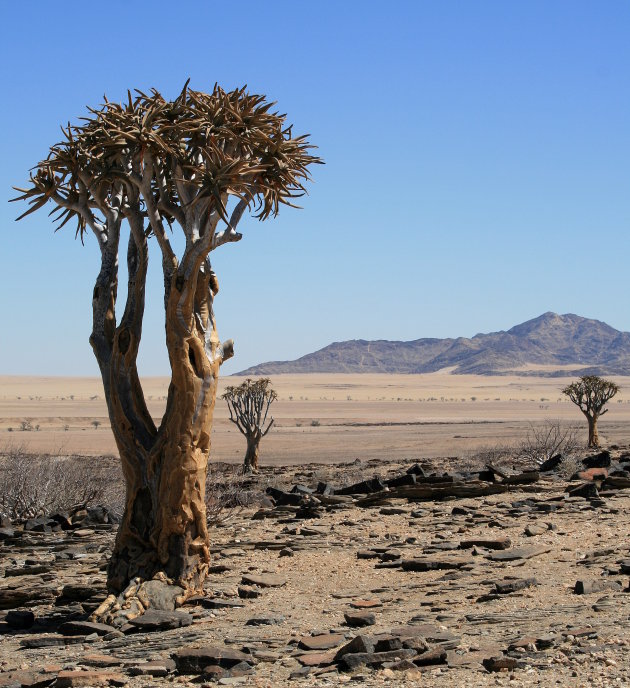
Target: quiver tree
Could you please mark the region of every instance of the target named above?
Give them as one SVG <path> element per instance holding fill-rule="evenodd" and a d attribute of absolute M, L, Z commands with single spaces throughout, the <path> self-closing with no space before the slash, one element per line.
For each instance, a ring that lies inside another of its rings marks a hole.
<path fill-rule="evenodd" d="M 244 473 L 258 470 L 258 457 L 260 441 L 270 430 L 274 421 L 272 416 L 267 423 L 268 412 L 271 403 L 277 399 L 277 393 L 271 387 L 271 381 L 267 377 L 256 380 L 248 379 L 238 386 L 228 386 L 222 397 L 227 402 L 230 414 L 230 419 L 247 439 L 247 447 L 243 467 Z"/>
<path fill-rule="evenodd" d="M 604 408 L 607 402 L 616 395 L 620 388 L 615 382 L 596 376 L 581 376 L 579 380 L 565 387 L 562 391 L 572 402 L 578 406 L 587 419 L 588 423 L 588 448 L 594 448 L 599 447 L 599 440 L 597 426 L 597 421 L 600 416 L 605 414 L 609 410 Z"/>
<path fill-rule="evenodd" d="M 31 206 L 18 220 L 51 202 L 59 228 L 74 220 L 81 241 L 91 231 L 100 249 L 101 263 L 92 294 L 93 321 L 90 341 L 101 372 L 111 425 L 121 458 L 126 485 L 125 511 L 108 568 L 108 589 L 115 595 L 156 577 L 181 586 L 178 602 L 201 590 L 209 566 L 209 546 L 204 497 L 212 418 L 220 364 L 232 355 L 232 343 L 219 341 L 212 306 L 219 287 L 208 256 L 213 250 L 242 238 L 236 227 L 247 209 L 263 221 L 304 193 L 309 165 L 321 161 L 309 153 L 308 136 L 294 136 L 283 115 L 274 112 L 264 96 L 248 94 L 244 88 L 227 92 L 216 86 L 210 94 L 190 90 L 187 83 L 177 99 L 169 102 L 153 89 L 149 95 L 138 91 L 121 105 L 106 101 L 78 124 L 62 128 L 63 138 L 35 168 L 17 200 L 28 201 Z M 141 338 L 148 259 L 155 247 L 163 269 L 166 342 L 172 373 L 164 416 L 157 427 L 147 408 L 136 365 Z M 118 254 L 124 225 L 129 229 L 127 248 L 128 290 L 122 316 L 117 313 Z M 186 243 L 179 257 L 172 247 L 171 232 L 181 230 Z"/>

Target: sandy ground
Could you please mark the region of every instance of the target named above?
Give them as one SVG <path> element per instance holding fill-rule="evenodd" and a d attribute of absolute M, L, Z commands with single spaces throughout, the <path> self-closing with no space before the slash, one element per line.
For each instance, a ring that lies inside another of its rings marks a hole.
<path fill-rule="evenodd" d="M 276 424 L 261 446 L 261 461 L 269 465 L 351 461 L 357 459 L 451 456 L 460 455 L 475 448 L 515 442 L 526 435 L 530 425 L 554 418 L 585 427 L 583 415 L 559 391 L 574 378 L 551 378 L 524 376 L 485 376 L 453 375 L 447 371 L 424 375 L 283 375 L 272 378 L 279 397 L 272 409 Z M 30 451 L 76 453 L 99 455 L 117 452 L 109 426 L 100 378 L 1 376 L 0 381 L 0 446 L 19 445 Z M 615 378 L 623 391 L 610 403 L 610 411 L 600 422 L 600 432 L 605 443 L 627 443 L 630 439 L 630 378 Z M 212 443 L 212 458 L 223 461 L 241 461 L 245 442 L 229 419 L 225 402 L 217 401 Z M 149 408 L 156 421 L 164 410 L 168 378 L 148 378 L 143 381 Z M 238 384 L 242 378 L 230 377 L 221 379 L 219 395 L 227 385 Z"/>

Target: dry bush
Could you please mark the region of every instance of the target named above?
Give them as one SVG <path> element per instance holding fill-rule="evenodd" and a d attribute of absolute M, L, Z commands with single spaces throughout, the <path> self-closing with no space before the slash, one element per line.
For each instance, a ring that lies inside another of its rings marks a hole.
<path fill-rule="evenodd" d="M 95 457 L 29 454 L 22 447 L 7 447 L 0 450 L 0 516 L 9 517 L 13 522 L 60 511 L 69 512 L 95 504 L 105 505 L 117 514 L 121 512 L 124 490 L 121 472 L 117 461 L 110 457 Z"/>
<path fill-rule="evenodd" d="M 584 450 L 584 444 L 579 441 L 580 426 L 576 424 L 564 424 L 559 420 L 547 419 L 540 425 L 531 424 L 526 437 L 520 447 L 520 456 L 529 459 L 534 462 L 540 464 L 558 454 L 562 454 L 565 460 Z"/>
<path fill-rule="evenodd" d="M 211 463 L 208 467 L 206 483 L 206 497 L 207 519 L 210 526 L 220 526 L 245 507 L 259 502 L 266 486 L 261 485 L 262 476 L 253 477 L 249 474 L 243 474 L 242 465 L 234 465 L 223 463 Z"/>

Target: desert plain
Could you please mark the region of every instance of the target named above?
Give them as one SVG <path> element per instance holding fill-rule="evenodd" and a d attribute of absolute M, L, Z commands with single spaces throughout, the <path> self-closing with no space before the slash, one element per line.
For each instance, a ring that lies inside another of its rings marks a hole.
<path fill-rule="evenodd" d="M 337 463 L 353 460 L 458 456 L 482 447 L 511 444 L 523 438 L 531 425 L 552 418 L 586 427 L 584 416 L 560 391 L 575 378 L 533 376 L 534 367 L 523 369 L 523 375 L 490 376 L 454 375 L 447 370 L 424 375 L 336 374 L 277 375 L 271 380 L 279 398 L 270 409 L 275 425 L 261 445 L 261 463 L 276 466 L 318 462 Z M 28 451 L 96 455 L 115 454 L 116 450 L 108 419 L 100 378 L 0 376 L 0 445 L 19 445 Z M 245 441 L 230 420 L 225 401 L 217 397 L 212 435 L 211 461 L 241 462 Z M 609 412 L 599 421 L 603 444 L 627 441 L 630 416 L 630 378 L 613 377 L 622 390 L 609 405 Z M 169 379 L 156 377 L 142 379 L 149 410 L 158 423 L 164 409 Z M 219 397 L 227 385 L 238 385 L 244 378 L 228 376 L 220 378 Z"/>
<path fill-rule="evenodd" d="M 271 406 L 276 425 L 262 443 L 259 474 L 241 478 L 237 488 L 255 499 L 219 511 L 211 526 L 212 562 L 203 597 L 194 598 L 178 610 L 136 616 L 120 627 L 88 621 L 105 597 L 106 568 L 117 526 L 107 509 L 84 509 L 0 528 L 0 687 L 73 686 L 258 686 L 439 686 L 625 687 L 630 685 L 630 476 L 630 378 L 614 378 L 623 389 L 599 424 L 602 443 L 610 448 L 616 477 L 595 482 L 569 481 L 566 467 L 511 482 L 502 479 L 536 466 L 510 465 L 509 451 L 492 483 L 480 478 L 474 457 L 481 449 L 518 445 L 532 427 L 551 419 L 576 426 L 586 439 L 582 414 L 559 392 L 573 377 L 461 376 L 444 371 L 429 375 L 282 375 L 272 379 L 279 399 Z M 0 381 L 0 433 L 4 447 L 20 446 L 23 461 L 32 455 L 96 457 L 115 454 L 99 379 L 2 377 Z M 217 399 L 211 458 L 216 464 L 239 464 L 245 441 L 229 421 L 226 404 Z M 144 381 L 150 412 L 158 419 L 164 406 L 167 379 L 154 378 Z M 343 488 L 377 475 L 389 488 L 364 496 L 360 487 L 342 495 Z M 224 377 L 218 394 L 242 379 Z"/>

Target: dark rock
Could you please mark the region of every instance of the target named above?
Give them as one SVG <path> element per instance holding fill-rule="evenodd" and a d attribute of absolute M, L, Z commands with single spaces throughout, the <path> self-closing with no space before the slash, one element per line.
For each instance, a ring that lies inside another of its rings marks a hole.
<path fill-rule="evenodd" d="M 548 472 L 553 470 L 559 467 L 563 460 L 563 454 L 556 454 L 543 462 L 538 469 L 542 472 Z"/>
<path fill-rule="evenodd" d="M 588 499 L 595 498 L 599 498 L 599 494 L 598 490 L 596 486 L 593 482 L 589 482 L 583 484 L 576 487 L 568 487 L 566 491 L 570 497 L 580 497 Z"/>
<path fill-rule="evenodd" d="M 53 527 L 58 526 L 57 522 L 46 516 L 35 517 L 37 518 L 28 519 L 23 526 L 25 531 L 49 533 L 53 531 Z"/>
<path fill-rule="evenodd" d="M 357 559 L 373 559 L 380 558 L 380 553 L 373 550 L 359 550 L 357 553 Z"/>
<path fill-rule="evenodd" d="M 0 674 L 0 688 L 44 688 L 53 684 L 56 680 L 56 674 L 43 674 L 33 671 L 23 670 L 11 671 Z"/>
<path fill-rule="evenodd" d="M 252 663 L 251 656 L 239 651 L 226 647 L 205 646 L 201 648 L 182 648 L 173 653 L 171 656 L 175 663 L 178 672 L 184 674 L 201 674 L 207 666 L 218 666 L 225 669 L 229 669 L 241 662 Z"/>
<path fill-rule="evenodd" d="M 292 557 L 296 554 L 295 553 L 293 549 L 289 547 L 283 547 L 279 552 L 279 557 Z"/>
<path fill-rule="evenodd" d="M 274 500 L 275 504 L 281 506 L 288 505 L 297 506 L 301 505 L 304 499 L 304 495 L 298 493 L 288 492 L 269 486 L 265 492 Z"/>
<path fill-rule="evenodd" d="M 374 637 L 363 635 L 358 635 L 338 650 L 334 657 L 336 661 L 340 660 L 345 654 L 355 654 L 360 653 L 366 654 L 374 653 L 376 644 Z"/>
<path fill-rule="evenodd" d="M 416 483 L 416 475 L 412 473 L 407 473 L 407 474 L 386 480 L 386 485 L 391 488 L 402 486 L 415 485 Z"/>
<path fill-rule="evenodd" d="M 409 468 L 405 471 L 409 474 L 414 474 L 412 475 L 424 477 L 425 473 L 422 467 L 417 463 L 414 464 L 414 465 Z"/>
<path fill-rule="evenodd" d="M 500 595 L 510 594 L 527 588 L 533 586 L 538 585 L 536 578 L 527 578 L 525 579 L 504 580 L 504 581 L 495 583 L 495 592 Z"/>
<path fill-rule="evenodd" d="M 408 649 L 400 649 L 392 652 L 356 653 L 349 653 L 344 655 L 339 661 L 339 665 L 342 670 L 352 671 L 364 666 L 379 666 L 386 662 L 395 662 L 415 656 L 415 651 Z"/>
<path fill-rule="evenodd" d="M 373 625 L 375 624 L 375 617 L 374 613 L 356 611 L 358 612 L 345 612 L 344 617 L 347 624 L 352 627 L 363 627 Z"/>
<path fill-rule="evenodd" d="M 611 455 L 609 451 L 603 451 L 599 453 L 582 459 L 582 462 L 586 468 L 608 468 L 611 464 Z"/>
<path fill-rule="evenodd" d="M 376 475 L 373 479 L 359 482 L 338 490 L 337 489 L 336 494 L 341 495 L 369 494 L 383 491 L 387 485 Z"/>
<path fill-rule="evenodd" d="M 404 571 L 423 572 L 437 570 L 441 570 L 456 569 L 468 562 L 454 559 L 447 559 L 439 560 L 427 558 L 417 558 L 413 559 L 402 560 L 401 566 Z"/>
<path fill-rule="evenodd" d="M 413 663 L 417 666 L 427 666 L 447 663 L 447 653 L 446 649 L 437 646 L 436 648 L 430 649 L 418 656 L 413 658 Z"/>
<path fill-rule="evenodd" d="M 555 635 L 550 633 L 536 638 L 535 643 L 536 648 L 539 650 L 549 649 L 555 645 L 557 639 Z"/>
<path fill-rule="evenodd" d="M 268 616 L 253 617 L 247 620 L 245 625 L 248 626 L 277 625 L 281 625 L 285 620 L 285 617 L 282 615 L 272 615 Z"/>
<path fill-rule="evenodd" d="M 200 596 L 191 598 L 187 602 L 187 604 L 194 604 L 196 603 L 207 609 L 218 609 L 241 608 L 245 606 L 242 602 L 234 599 L 211 597 L 206 597 Z"/>
<path fill-rule="evenodd" d="M 105 592 L 104 588 L 98 588 L 93 585 L 85 583 L 87 584 L 67 584 L 63 586 L 61 597 L 63 600 L 76 601 L 82 601 L 87 600 L 96 594 L 99 594 Z"/>
<path fill-rule="evenodd" d="M 291 489 L 291 493 L 305 495 L 310 495 L 314 493 L 314 490 L 311 489 L 306 486 L 297 484 Z"/>
<path fill-rule="evenodd" d="M 378 652 L 387 652 L 397 650 L 402 648 L 403 644 L 401 638 L 393 635 L 387 636 L 375 637 L 376 642 L 375 651 Z"/>
<path fill-rule="evenodd" d="M 11 540 L 16 537 L 16 530 L 10 527 L 0 527 L 0 541 Z"/>
<path fill-rule="evenodd" d="M 33 625 L 36 617 L 32 611 L 24 610 L 10 610 L 5 617 L 5 621 L 9 627 L 15 630 L 25 630 L 31 628 Z"/>
<path fill-rule="evenodd" d="M 165 611 L 174 611 L 177 605 L 177 598 L 181 596 L 184 592 L 183 588 L 179 586 L 170 584 L 160 580 L 151 580 L 143 583 L 138 592 L 138 596 L 141 600 L 145 597 L 148 603 L 144 605 L 152 610 Z"/>
<path fill-rule="evenodd" d="M 325 495 L 327 496 L 334 495 L 335 491 L 334 487 L 331 484 L 323 482 L 319 482 L 316 489 L 316 495 Z"/>
<path fill-rule="evenodd" d="M 130 620 L 129 623 L 136 628 L 142 631 L 158 631 L 174 629 L 192 625 L 192 616 L 186 612 L 157 610 L 150 608 L 143 614 Z"/>
<path fill-rule="evenodd" d="M 494 538 L 496 539 L 479 538 L 469 539 L 461 541 L 459 545 L 459 549 L 467 549 L 475 547 L 481 547 L 486 549 L 499 550 L 505 550 L 511 548 L 511 540 L 507 537 Z"/>
<path fill-rule="evenodd" d="M 58 630 L 62 635 L 69 636 L 75 636 L 88 635 L 94 633 L 100 636 L 103 636 L 116 630 L 114 627 L 106 624 L 78 620 L 74 620 L 63 623 Z"/>
<path fill-rule="evenodd" d="M 622 590 L 622 584 L 616 580 L 608 579 L 597 579 L 593 580 L 578 580 L 575 584 L 574 593 L 579 595 L 588 594 L 611 590 L 616 591 Z"/>

